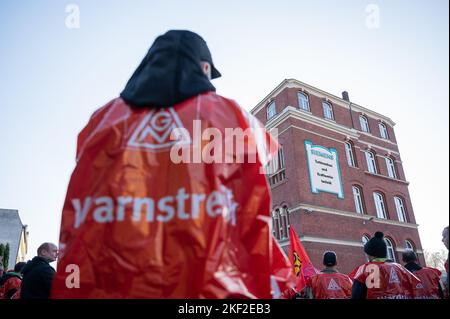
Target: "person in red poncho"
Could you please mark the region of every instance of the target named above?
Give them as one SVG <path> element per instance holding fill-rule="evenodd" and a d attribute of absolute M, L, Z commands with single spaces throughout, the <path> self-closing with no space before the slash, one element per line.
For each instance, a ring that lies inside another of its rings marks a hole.
<path fill-rule="evenodd" d="M 59 262 L 52 293 L 53 298 L 268 298 L 279 296 L 290 276 L 289 262 L 272 236 L 269 228 L 271 201 L 268 185 L 263 168 L 277 151 L 277 145 L 256 119 L 235 102 L 217 94 L 210 80 L 221 76 L 214 64 L 205 40 L 191 31 L 171 30 L 156 39 L 148 53 L 130 79 L 121 95 L 96 111 L 78 137 L 77 164 L 71 177 L 62 213 Z"/>
<path fill-rule="evenodd" d="M 320 273 L 309 277 L 306 283 L 307 285 L 307 290 L 308 298 L 313 299 L 350 299 L 352 290 L 352 280 L 346 275 L 338 272 L 336 268 L 337 264 L 337 257 L 335 252 L 331 251 L 324 252 L 323 261 L 323 265 L 326 267 Z"/>
<path fill-rule="evenodd" d="M 423 267 L 418 263 L 418 259 L 416 253 L 412 250 L 408 250 L 402 253 L 402 260 L 404 263 L 404 267 L 412 273 L 419 278 L 422 284 L 416 291 L 415 299 L 443 299 L 444 295 L 443 290 L 441 286 L 440 279 L 441 272 L 437 269 L 429 267 Z"/>
<path fill-rule="evenodd" d="M 399 264 L 387 261 L 387 246 L 382 232 L 376 232 L 372 238 L 364 245 L 364 250 L 370 261 L 361 265 L 355 275 L 352 288 L 352 299 L 413 299 L 415 296 L 415 292 L 421 283 L 419 279 Z"/>

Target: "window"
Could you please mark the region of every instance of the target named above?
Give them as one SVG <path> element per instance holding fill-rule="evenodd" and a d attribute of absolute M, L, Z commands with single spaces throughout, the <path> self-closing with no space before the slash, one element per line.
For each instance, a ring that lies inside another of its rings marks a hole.
<path fill-rule="evenodd" d="M 272 218 L 273 234 L 275 238 L 280 239 L 281 225 L 279 210 L 277 209 L 272 212 Z"/>
<path fill-rule="evenodd" d="M 405 243 L 405 248 L 409 250 L 415 251 L 414 246 L 410 241 L 406 240 Z"/>
<path fill-rule="evenodd" d="M 276 113 L 276 111 L 275 102 L 272 102 L 268 105 L 267 110 L 267 118 L 268 120 L 272 118 Z"/>
<path fill-rule="evenodd" d="M 388 174 L 388 176 L 395 179 L 396 178 L 396 174 L 395 169 L 394 162 L 392 158 L 387 157 L 386 159 L 386 163 Z"/>
<path fill-rule="evenodd" d="M 378 218 L 386 219 L 387 217 L 384 199 L 383 195 L 377 192 L 375 192 L 374 194 L 373 192 L 374 199 L 377 215 Z"/>
<path fill-rule="evenodd" d="M 380 136 L 385 139 L 386 139 L 390 138 L 388 136 L 388 132 L 385 124 L 380 122 L 379 124 Z"/>
<path fill-rule="evenodd" d="M 348 165 L 351 167 L 356 167 L 355 162 L 353 150 L 353 146 L 350 142 L 346 142 L 345 145 L 345 149 L 347 160 Z"/>
<path fill-rule="evenodd" d="M 309 101 L 308 97 L 305 93 L 299 92 L 298 94 L 299 108 L 306 111 L 309 111 Z"/>
<path fill-rule="evenodd" d="M 395 253 L 393 245 L 390 239 L 386 238 L 385 237 L 385 241 L 387 246 L 387 258 L 393 261 L 394 262 L 396 262 Z"/>
<path fill-rule="evenodd" d="M 375 174 L 377 173 L 377 169 L 375 157 L 374 153 L 370 152 L 365 152 L 366 159 L 367 163 L 368 171 Z"/>
<path fill-rule="evenodd" d="M 324 118 L 333 120 L 334 118 L 333 114 L 332 107 L 329 103 L 324 101 L 323 103 L 322 101 L 323 108 Z"/>
<path fill-rule="evenodd" d="M 280 169 L 284 168 L 285 164 L 284 166 L 284 153 L 283 146 L 282 148 L 281 145 L 278 153 L 279 165 Z"/>
<path fill-rule="evenodd" d="M 266 173 L 268 176 L 269 184 L 272 185 L 277 184 L 282 181 L 285 180 L 286 176 L 284 168 L 285 168 L 284 155 L 284 151 L 283 147 L 280 146 L 277 156 L 273 156 L 275 157 L 269 162 L 268 166 L 266 166 Z"/>
<path fill-rule="evenodd" d="M 406 216 L 406 212 L 404 204 L 401 198 L 399 197 L 394 197 L 395 204 L 398 218 L 399 221 L 403 222 L 407 222 Z"/>
<path fill-rule="evenodd" d="M 368 121 L 366 117 L 362 115 L 360 115 L 359 120 L 360 118 L 360 122 L 361 130 L 365 132 L 370 132 L 369 127 Z"/>
<path fill-rule="evenodd" d="M 365 235 L 363 235 L 362 238 L 363 247 L 370 239 L 369 236 Z M 367 255 L 366 256 L 366 261 L 369 261 L 369 259 Z"/>
<path fill-rule="evenodd" d="M 362 236 L 362 242 L 364 246 L 370 239 L 369 236 L 365 235 Z"/>
<path fill-rule="evenodd" d="M 354 199 L 355 208 L 357 213 L 362 214 L 364 213 L 363 199 L 362 198 L 361 189 L 357 186 L 352 186 L 353 195 Z"/>
<path fill-rule="evenodd" d="M 280 239 L 288 239 L 289 237 L 289 228 L 290 226 L 289 213 L 288 209 L 285 207 L 284 206 L 281 210 L 281 225 L 282 229 Z"/>

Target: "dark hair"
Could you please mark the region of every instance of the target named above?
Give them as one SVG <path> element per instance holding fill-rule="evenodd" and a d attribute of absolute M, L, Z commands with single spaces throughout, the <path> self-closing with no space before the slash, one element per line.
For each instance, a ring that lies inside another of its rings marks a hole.
<path fill-rule="evenodd" d="M 18 262 L 15 266 L 14 268 L 14 272 L 18 273 L 21 272 L 21 271 L 26 264 L 25 262 Z"/>
<path fill-rule="evenodd" d="M 416 253 L 412 250 L 406 250 L 406 251 L 402 253 L 402 258 L 403 262 L 408 263 L 417 261 L 417 257 Z"/>

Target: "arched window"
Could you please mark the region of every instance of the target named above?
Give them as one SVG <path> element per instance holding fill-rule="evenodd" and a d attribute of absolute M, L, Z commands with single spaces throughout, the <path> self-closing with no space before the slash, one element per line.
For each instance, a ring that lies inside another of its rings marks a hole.
<path fill-rule="evenodd" d="M 275 238 L 280 239 L 281 237 L 280 232 L 281 234 L 281 222 L 280 218 L 279 209 L 275 209 L 272 213 L 272 218 L 273 234 Z"/>
<path fill-rule="evenodd" d="M 360 122 L 361 129 L 364 133 L 365 132 L 369 133 L 370 131 L 368 121 L 366 117 L 362 115 L 361 114 L 359 118 Z"/>
<path fill-rule="evenodd" d="M 380 122 L 379 124 L 380 136 L 385 139 L 386 139 L 390 138 L 388 137 L 388 133 L 386 125 L 384 123 Z"/>
<path fill-rule="evenodd" d="M 267 120 L 270 120 L 274 115 L 275 117 L 276 112 L 276 108 L 275 101 L 271 102 L 267 107 Z"/>
<path fill-rule="evenodd" d="M 368 235 L 363 235 L 362 238 L 362 242 L 364 246 L 370 239 Z"/>
<path fill-rule="evenodd" d="M 363 247 L 370 239 L 368 235 L 363 235 L 362 237 L 362 241 Z M 369 261 L 369 259 L 367 255 L 366 256 L 366 261 Z"/>
<path fill-rule="evenodd" d="M 368 170 L 371 174 L 372 173 L 376 174 L 377 172 L 377 168 L 375 156 L 373 152 L 367 151 L 365 153 Z"/>
<path fill-rule="evenodd" d="M 392 158 L 388 157 L 386 157 L 386 163 L 388 175 L 391 178 L 396 178 L 396 174 L 394 160 Z"/>
<path fill-rule="evenodd" d="M 394 199 L 398 220 L 402 222 L 407 222 L 405 205 L 404 204 L 403 200 L 399 197 L 395 196 Z"/>
<path fill-rule="evenodd" d="M 322 104 L 323 108 L 324 118 L 328 119 L 333 120 L 334 118 L 333 112 L 331 104 L 325 101 L 323 101 Z"/>
<path fill-rule="evenodd" d="M 347 162 L 350 167 L 356 167 L 356 164 L 354 156 L 353 147 L 353 146 L 351 142 L 346 142 L 345 145 L 345 150 L 346 154 Z"/>
<path fill-rule="evenodd" d="M 302 92 L 298 92 L 298 94 L 299 108 L 303 110 L 308 111 L 310 110 L 309 105 L 309 100 L 308 96 L 304 93 Z"/>
<path fill-rule="evenodd" d="M 362 214 L 364 213 L 364 209 L 362 193 L 360 187 L 356 186 L 352 186 L 353 195 L 354 199 L 355 209 L 357 213 Z"/>
<path fill-rule="evenodd" d="M 373 194 L 377 215 L 378 218 L 386 219 L 387 217 L 386 207 L 384 199 L 384 197 L 381 193 L 375 192 Z"/>
<path fill-rule="evenodd" d="M 415 251 L 414 245 L 413 245 L 411 241 L 407 240 L 405 242 L 405 248 L 410 250 Z"/>
<path fill-rule="evenodd" d="M 281 234 L 280 239 L 288 239 L 289 237 L 289 231 L 290 223 L 289 212 L 286 206 L 281 209 L 281 215 L 280 213 L 281 219 L 281 224 L 282 230 Z"/>
<path fill-rule="evenodd" d="M 395 253 L 394 247 L 391 240 L 389 238 L 385 238 L 385 240 L 387 247 L 387 258 L 393 261 L 394 262 L 396 262 Z"/>

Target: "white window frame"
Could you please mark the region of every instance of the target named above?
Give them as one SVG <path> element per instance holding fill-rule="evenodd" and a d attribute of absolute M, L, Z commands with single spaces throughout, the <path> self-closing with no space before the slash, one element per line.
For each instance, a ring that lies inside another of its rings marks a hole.
<path fill-rule="evenodd" d="M 370 129 L 367 117 L 363 115 L 360 115 L 359 117 L 361 129 L 363 132 L 370 133 Z"/>
<path fill-rule="evenodd" d="M 276 114 L 276 108 L 275 101 L 271 102 L 267 107 L 267 120 L 269 120 L 275 116 Z"/>
<path fill-rule="evenodd" d="M 388 238 L 386 238 L 384 239 L 387 247 L 387 258 L 393 260 L 393 262 L 396 262 L 395 251 L 394 247 L 390 239 Z"/>
<path fill-rule="evenodd" d="M 354 155 L 352 145 L 350 142 L 346 142 L 345 145 L 345 150 L 347 159 L 347 163 L 350 167 L 354 167 L 356 166 L 355 163 Z"/>
<path fill-rule="evenodd" d="M 409 240 L 405 240 L 405 248 L 407 249 L 411 249 L 409 250 L 415 251 L 414 246 Z"/>
<path fill-rule="evenodd" d="M 375 205 L 377 216 L 378 218 L 383 219 L 387 219 L 387 213 L 385 204 L 384 197 L 381 193 L 375 192 L 374 191 L 373 196 Z"/>
<path fill-rule="evenodd" d="M 310 111 L 309 103 L 309 99 L 308 95 L 303 92 L 298 92 L 298 96 L 299 108 L 302 110 L 306 111 Z M 302 98 L 303 97 L 305 98 Z"/>
<path fill-rule="evenodd" d="M 394 196 L 394 200 L 397 213 L 398 219 L 400 222 L 407 222 L 406 211 L 404 203 L 402 199 L 403 198 L 397 197 L 399 196 Z"/>
<path fill-rule="evenodd" d="M 361 239 L 364 246 L 370 239 L 367 235 L 363 235 Z"/>
<path fill-rule="evenodd" d="M 370 240 L 369 236 L 365 235 L 363 235 L 361 239 L 362 241 L 363 246 Z M 366 261 L 369 261 L 369 259 L 366 253 Z"/>
<path fill-rule="evenodd" d="M 324 118 L 330 120 L 334 120 L 334 116 L 332 106 L 329 102 L 326 101 L 322 101 L 323 112 Z M 327 116 L 327 112 L 329 114 L 330 116 Z"/>
<path fill-rule="evenodd" d="M 279 169 L 283 169 L 285 167 L 284 156 L 284 150 L 282 146 L 281 145 L 278 152 L 279 164 Z"/>
<path fill-rule="evenodd" d="M 273 211 L 272 218 L 273 224 L 272 222 L 273 232 L 276 239 L 280 239 L 281 237 L 281 217 L 278 209 L 276 209 Z M 278 227 L 275 227 L 275 223 L 276 223 Z"/>
<path fill-rule="evenodd" d="M 354 201 L 356 213 L 360 214 L 364 214 L 364 209 L 363 200 L 361 192 L 361 189 L 357 186 L 352 186 L 352 190 Z"/>
<path fill-rule="evenodd" d="M 368 170 L 370 173 L 377 174 L 377 169 L 375 155 L 374 153 L 370 151 L 366 151 L 365 153 L 367 165 Z"/>
<path fill-rule="evenodd" d="M 282 237 L 280 236 L 281 239 L 288 239 L 289 237 L 289 219 L 288 212 L 285 208 L 281 208 L 280 216 L 281 218 L 282 236 Z M 285 227 L 283 227 L 283 221 L 284 219 L 284 223 Z"/>
<path fill-rule="evenodd" d="M 389 139 L 389 137 L 386 125 L 384 123 L 380 122 L 379 121 L 379 126 L 380 134 L 381 138 L 385 139 Z"/>
<path fill-rule="evenodd" d="M 394 160 L 392 158 L 388 157 L 385 158 L 387 168 L 388 176 L 391 178 L 395 179 L 397 178 L 395 169 Z"/>

